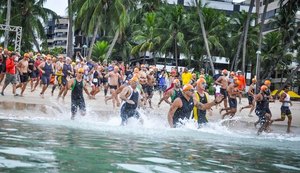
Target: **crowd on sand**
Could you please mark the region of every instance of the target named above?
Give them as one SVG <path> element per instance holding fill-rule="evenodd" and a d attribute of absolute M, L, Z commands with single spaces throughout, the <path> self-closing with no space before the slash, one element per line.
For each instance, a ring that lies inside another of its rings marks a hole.
<path fill-rule="evenodd" d="M 126 125 L 128 118 L 132 117 L 139 119 L 141 123 L 143 122 L 139 113 L 139 108 L 153 108 L 154 106 L 152 99 L 154 93 L 159 93 L 160 99 L 158 103 L 154 103 L 159 107 L 163 103 L 169 104 L 170 106 L 167 118 L 170 127 L 177 128 L 184 125 L 186 119 L 193 119 L 199 128 L 208 123 L 207 116 L 211 111 L 215 105 L 221 107 L 219 111 L 223 120 L 227 115 L 230 118 L 234 117 L 237 111 L 237 104 L 241 102 L 242 94 L 246 93 L 249 104 L 241 107 L 239 111 L 249 109 L 249 116 L 253 116 L 253 111 L 258 119 L 255 123 L 258 129 L 258 134 L 264 131 L 269 133 L 271 124 L 275 121 L 284 121 L 287 115 L 288 121 L 287 132 L 290 132 L 292 116 L 289 106 L 293 104 L 288 94 L 289 86 L 285 86 L 284 91 L 278 100 L 282 102 L 281 111 L 281 118 L 277 119 L 272 119 L 272 113 L 269 107 L 269 103 L 273 101 L 270 90 L 271 80 L 265 80 L 263 84 L 259 86 L 260 91 L 255 91 L 257 83 L 254 77 L 246 92 L 246 86 L 245 77 L 241 71 L 231 72 L 224 69 L 219 71 L 219 73 L 213 76 L 214 91 L 215 99 L 210 101 L 207 91 L 207 75 L 204 69 L 199 69 L 200 73 L 195 73 L 187 68 L 174 69 L 168 70 L 164 67 L 160 69 L 155 65 L 139 64 L 131 65 L 116 61 L 106 62 L 101 62 L 88 61 L 79 54 L 75 59 L 61 55 L 55 56 L 29 52 L 22 55 L 18 53 L 9 51 L 0 47 L 0 75 L 1 95 L 6 96 L 5 90 L 9 84 L 12 84 L 12 91 L 14 96 L 19 97 L 25 97 L 24 92 L 39 92 L 41 98 L 44 98 L 45 92 L 51 92 L 52 97 L 57 89 L 58 90 L 57 99 L 65 99 L 66 95 L 71 91 L 71 119 L 74 119 L 78 109 L 83 116 L 86 111 L 86 105 L 83 94 L 83 90 L 87 94 L 89 99 L 96 99 L 101 90 L 104 92 L 106 105 L 111 99 L 113 108 L 120 107 L 120 116 L 122 120 L 122 125 Z"/>

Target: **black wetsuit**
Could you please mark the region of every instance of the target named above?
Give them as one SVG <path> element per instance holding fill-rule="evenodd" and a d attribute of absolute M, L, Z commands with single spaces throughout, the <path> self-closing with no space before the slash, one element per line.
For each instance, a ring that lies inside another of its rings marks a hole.
<path fill-rule="evenodd" d="M 53 72 L 52 64 L 45 63 L 45 65 L 43 69 L 45 73 L 42 74 L 42 78 L 41 79 L 43 84 L 48 85 L 50 84 L 50 76 Z"/>
<path fill-rule="evenodd" d="M 67 76 L 69 75 L 69 71 L 73 70 L 72 69 L 71 65 L 69 64 L 64 63 L 63 66 L 62 71 L 63 75 L 61 79 L 62 79 L 62 85 L 65 86 L 66 86 L 68 81 L 67 80 Z"/>
<path fill-rule="evenodd" d="M 190 116 L 194 106 L 194 103 L 193 98 L 191 98 L 188 100 L 186 100 L 186 99 L 183 95 L 179 97 L 181 99 L 182 103 L 182 107 L 177 109 L 174 114 L 173 119 L 173 123 L 174 127 L 175 127 L 181 124 L 180 121 L 180 119 L 189 119 Z"/>
<path fill-rule="evenodd" d="M 267 99 L 264 94 L 262 94 L 263 98 L 261 101 L 257 101 L 255 112 L 259 119 L 259 121 L 262 125 L 263 124 L 266 122 L 265 114 L 267 113 L 267 104 L 268 106 L 267 101 L 268 103 Z"/>
<path fill-rule="evenodd" d="M 171 96 L 171 102 L 173 103 L 175 99 L 182 96 L 182 93 L 180 89 L 179 90 L 175 90 L 174 88 L 173 94 Z"/>
<path fill-rule="evenodd" d="M 138 91 L 133 91 L 135 90 L 131 89 L 131 95 L 129 99 L 130 100 L 134 101 L 134 104 L 130 104 L 126 102 L 123 103 L 121 107 L 121 116 L 120 114 L 122 121 L 122 125 L 125 125 L 127 122 L 128 118 L 132 117 L 139 118 L 139 116 L 140 116 L 138 111 L 136 110 L 138 105 L 139 94 Z"/>
<path fill-rule="evenodd" d="M 79 107 L 80 110 L 85 112 L 86 110 L 85 101 L 83 95 L 83 86 L 84 88 L 83 80 L 79 82 L 75 79 L 74 78 L 74 82 L 72 87 L 71 98 L 71 108 L 72 116 L 74 116 L 75 115 L 77 111 L 77 107 Z"/>
<path fill-rule="evenodd" d="M 198 123 L 199 125 L 203 124 L 208 123 L 208 121 L 206 117 L 206 113 L 207 111 L 205 110 L 197 109 L 198 121 Z M 198 92 L 195 93 L 198 95 L 200 103 L 205 104 L 208 102 L 206 94 L 205 93 L 202 97 Z"/>

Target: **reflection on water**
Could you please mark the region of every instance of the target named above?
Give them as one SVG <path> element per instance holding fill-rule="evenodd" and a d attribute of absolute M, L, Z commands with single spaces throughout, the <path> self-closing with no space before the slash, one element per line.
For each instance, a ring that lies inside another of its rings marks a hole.
<path fill-rule="evenodd" d="M 44 123 L 2 119 L 0 122 L 0 172 L 64 172 L 142 172 L 151 173 L 155 172 L 166 173 L 193 172 L 300 172 L 300 156 L 299 141 L 297 137 L 287 136 L 280 138 L 276 135 L 270 135 L 259 137 L 248 135 L 248 136 L 241 133 L 234 135 L 210 133 L 206 131 L 214 131 L 209 127 L 200 130 L 184 129 L 146 129 L 135 127 L 123 127 L 102 125 L 94 130 L 78 128 L 77 127 L 83 124 L 75 121 L 68 124 L 60 124 L 56 121 Z"/>

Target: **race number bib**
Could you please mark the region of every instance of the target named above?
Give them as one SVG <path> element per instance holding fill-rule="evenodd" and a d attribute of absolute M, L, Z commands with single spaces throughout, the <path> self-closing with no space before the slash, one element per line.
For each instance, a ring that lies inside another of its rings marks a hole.
<path fill-rule="evenodd" d="M 98 81 L 97 77 L 96 79 L 95 77 L 93 80 L 93 83 L 97 83 Z"/>

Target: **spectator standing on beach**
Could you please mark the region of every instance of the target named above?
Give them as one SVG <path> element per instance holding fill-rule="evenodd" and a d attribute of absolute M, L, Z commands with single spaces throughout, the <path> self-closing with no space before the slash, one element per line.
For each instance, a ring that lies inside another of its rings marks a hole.
<path fill-rule="evenodd" d="M 10 56 L 6 59 L 6 66 L 5 64 L 6 70 L 6 74 L 4 84 L 1 91 L 1 95 L 4 96 L 4 91 L 10 82 L 12 84 L 13 88 L 13 95 L 15 96 L 19 96 L 16 93 L 16 82 L 17 84 L 16 77 L 16 63 L 18 63 L 14 60 L 17 58 L 17 54 L 14 52 L 12 52 Z"/>

